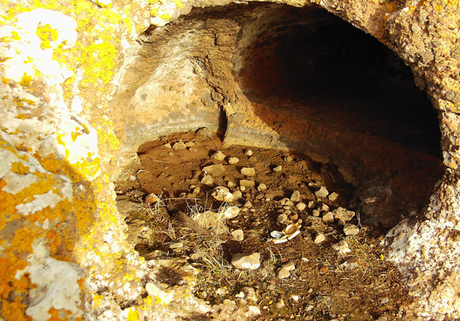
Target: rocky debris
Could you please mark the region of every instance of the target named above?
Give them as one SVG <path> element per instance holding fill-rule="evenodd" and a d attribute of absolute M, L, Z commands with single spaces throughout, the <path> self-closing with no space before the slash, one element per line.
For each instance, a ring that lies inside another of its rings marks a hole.
<path fill-rule="evenodd" d="M 314 201 L 309 201 L 308 204 L 308 208 L 311 209 L 315 208 L 316 205 Z"/>
<path fill-rule="evenodd" d="M 290 271 L 296 270 L 295 269 L 295 265 L 293 262 L 289 262 L 287 263 L 282 265 L 277 274 L 277 276 L 279 279 L 283 279 L 289 277 L 290 275 Z"/>
<path fill-rule="evenodd" d="M 246 253 L 240 253 L 233 255 L 231 262 L 231 263 L 235 268 L 243 270 L 254 270 L 260 267 L 260 253 L 254 253 L 250 254 Z"/>
<path fill-rule="evenodd" d="M 220 176 L 224 174 L 225 173 L 225 169 L 224 165 L 220 164 L 213 164 L 215 165 L 210 165 L 203 168 L 202 171 L 205 175 L 210 175 L 214 177 Z"/>
<path fill-rule="evenodd" d="M 231 233 L 233 237 L 236 241 L 243 241 L 244 239 L 244 234 L 243 230 L 239 229 L 237 230 L 235 230 L 232 232 Z"/>
<path fill-rule="evenodd" d="M 237 206 L 230 206 L 232 207 L 227 207 L 224 212 L 225 218 L 227 219 L 231 219 L 237 217 L 240 211 L 240 208 Z M 230 195 L 232 195 L 231 193 Z"/>
<path fill-rule="evenodd" d="M 315 244 L 319 244 L 325 241 L 326 239 L 325 235 L 322 233 L 318 233 L 315 238 L 314 241 Z"/>
<path fill-rule="evenodd" d="M 292 202 L 297 203 L 301 201 L 301 195 L 299 191 L 294 191 L 291 196 L 290 199 Z"/>
<path fill-rule="evenodd" d="M 349 223 L 345 223 L 343 229 L 344 234 L 348 236 L 353 236 L 358 234 L 359 233 L 359 229 L 356 225 Z"/>
<path fill-rule="evenodd" d="M 240 160 L 236 157 L 229 157 L 228 162 L 230 165 L 234 165 L 238 163 L 239 161 Z"/>
<path fill-rule="evenodd" d="M 243 179 L 239 181 L 239 185 L 242 187 L 247 188 L 253 187 L 255 186 L 255 182 L 256 181 Z"/>
<path fill-rule="evenodd" d="M 273 168 L 274 173 L 275 172 L 279 172 L 282 171 L 283 167 L 280 165 Z"/>
<path fill-rule="evenodd" d="M 294 203 L 288 198 L 284 198 L 280 201 L 280 205 L 284 206 L 288 206 L 290 207 L 294 206 Z"/>
<path fill-rule="evenodd" d="M 334 216 L 332 212 L 327 212 L 323 215 L 322 219 L 324 223 L 329 224 L 334 222 Z"/>
<path fill-rule="evenodd" d="M 208 186 L 214 186 L 214 182 L 212 176 L 210 175 L 206 175 L 201 179 L 201 183 Z"/>
<path fill-rule="evenodd" d="M 334 202 L 335 201 L 338 199 L 339 195 L 338 193 L 334 192 L 330 194 L 329 193 L 328 198 L 329 200 Z"/>
<path fill-rule="evenodd" d="M 249 176 L 254 176 L 256 175 L 255 170 L 254 168 L 247 167 L 243 167 L 240 172 L 241 172 L 242 175 Z"/>
<path fill-rule="evenodd" d="M 337 243 L 333 245 L 332 244 L 332 248 L 336 251 L 341 255 L 345 255 L 351 252 L 351 251 L 346 240 L 342 240 Z"/>
<path fill-rule="evenodd" d="M 355 212 L 347 210 L 344 208 L 342 207 L 340 207 L 332 211 L 335 219 L 339 221 L 339 225 L 344 225 L 346 221 L 347 222 L 349 221 L 355 216 Z"/>
<path fill-rule="evenodd" d="M 218 186 L 211 195 L 214 198 L 218 201 L 223 202 L 232 202 L 233 200 L 233 194 L 231 193 L 230 192 L 228 188 L 223 186 Z"/>
<path fill-rule="evenodd" d="M 180 141 L 178 142 L 176 142 L 173 146 L 172 144 L 172 148 L 175 152 L 176 151 L 182 150 L 187 148 L 186 144 L 184 142 Z"/>
<path fill-rule="evenodd" d="M 253 206 L 253 205 L 250 201 L 246 201 L 244 205 L 245 208 L 252 208 Z"/>
<path fill-rule="evenodd" d="M 301 203 L 296 204 L 296 206 L 297 210 L 302 211 L 304 211 L 305 210 L 307 206 L 306 204 L 301 202 Z"/>
<path fill-rule="evenodd" d="M 323 186 L 321 186 L 315 193 L 315 194 L 317 197 L 321 197 L 324 198 L 328 196 L 329 194 L 328 190 Z"/>
<path fill-rule="evenodd" d="M 263 191 L 267 190 L 267 186 L 263 183 L 260 183 L 262 184 L 259 184 L 258 188 L 257 186 L 258 191 Z"/>
<path fill-rule="evenodd" d="M 249 157 L 253 155 L 253 151 L 249 149 L 250 150 L 246 150 L 245 153 L 245 155 Z"/>
<path fill-rule="evenodd" d="M 219 161 L 223 161 L 225 159 L 226 155 L 224 155 L 222 151 L 218 151 L 212 156 L 215 160 Z"/>

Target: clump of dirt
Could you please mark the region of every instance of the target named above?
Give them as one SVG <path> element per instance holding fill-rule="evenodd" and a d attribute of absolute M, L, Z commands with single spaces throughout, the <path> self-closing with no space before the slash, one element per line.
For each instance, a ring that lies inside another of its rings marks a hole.
<path fill-rule="evenodd" d="M 223 147 L 219 138 L 209 131 L 203 129 L 197 132 L 174 134 L 142 145 L 139 150 L 140 165 L 131 168 L 132 178 L 115 183 L 120 212 L 125 214 L 129 229 L 128 240 L 145 259 L 182 257 L 200 271 L 194 295 L 217 307 L 232 301 L 236 308 L 248 305 L 256 306 L 261 313 L 253 319 L 268 320 L 396 320 L 405 318 L 410 299 L 394 266 L 385 260 L 385 253 L 379 245 L 386 231 L 377 225 L 366 225 L 360 215 L 347 207 L 355 189 L 344 181 L 334 166 L 314 163 L 304 155 L 290 152 L 240 146 Z M 260 261 L 255 269 L 236 268 L 231 262 L 237 253 L 260 253 Z M 275 240 L 273 231 L 284 232 L 288 225 L 300 226 L 300 233 L 285 241 Z M 227 320 L 238 318 L 230 312 L 218 308 L 206 318 Z M 164 274 L 176 285 L 174 270 Z"/>

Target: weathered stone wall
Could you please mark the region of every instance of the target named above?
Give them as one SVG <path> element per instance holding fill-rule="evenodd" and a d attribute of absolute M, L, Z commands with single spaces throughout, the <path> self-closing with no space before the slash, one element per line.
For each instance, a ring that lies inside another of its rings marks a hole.
<path fill-rule="evenodd" d="M 248 104 L 233 105 L 237 96 L 242 102 L 246 99 L 237 83 L 226 83 L 233 71 L 232 62 L 235 46 L 230 35 L 241 32 L 237 17 L 229 26 L 228 37 L 217 34 L 210 27 L 222 23 L 212 17 L 200 25 L 194 20 L 180 33 L 168 36 L 167 22 L 190 12 L 192 7 L 223 6 L 230 1 L 95 1 L 76 0 L 59 3 L 52 1 L 3 2 L 0 34 L 1 92 L 0 231 L 1 317 L 7 320 L 36 319 L 73 319 L 135 320 L 145 317 L 150 320 L 167 320 L 188 312 L 169 309 L 163 305 L 161 293 L 141 297 L 147 283 L 154 279 L 149 268 L 124 239 L 125 224 L 115 208 L 113 182 L 142 142 L 172 131 L 190 129 L 206 126 L 216 129 L 222 126 L 222 112 L 226 114 L 231 128 L 251 118 L 251 127 L 272 136 L 277 134 L 255 115 Z M 390 233 L 388 257 L 401 268 L 416 300 L 413 308 L 420 317 L 435 319 L 460 317 L 460 303 L 456 289 L 460 285 L 459 266 L 459 171 L 458 125 L 459 91 L 458 64 L 459 10 L 457 1 L 383 2 L 343 1 L 318 1 L 318 4 L 375 37 L 392 49 L 412 67 L 418 87 L 426 89 L 440 113 L 445 174 L 425 211 L 427 220 L 418 223 L 402 222 Z M 164 44 L 157 51 L 148 44 L 151 39 L 146 31 L 150 24 L 160 26 L 152 37 Z M 190 311 L 207 308 L 192 297 L 180 297 L 174 299 L 183 301 Z M 234 16 L 257 19 L 258 12 L 241 12 L 235 4 Z M 202 43 L 219 43 L 221 50 L 206 50 Z M 157 84 L 170 81 L 179 82 L 178 87 L 162 87 Z M 301 1 L 282 1 L 293 6 L 312 5 Z M 210 60 L 227 61 L 214 70 Z M 198 40 L 193 29 L 203 30 Z M 243 138 L 246 132 L 242 130 L 236 137 Z"/>

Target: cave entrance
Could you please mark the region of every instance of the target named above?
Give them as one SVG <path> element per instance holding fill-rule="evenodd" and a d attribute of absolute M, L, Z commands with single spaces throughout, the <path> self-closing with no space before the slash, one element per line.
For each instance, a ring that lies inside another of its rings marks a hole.
<path fill-rule="evenodd" d="M 187 257 L 202 273 L 195 295 L 217 306 L 240 295 L 246 299 L 243 289 L 254 292 L 255 301 L 265 318 L 285 316 L 288 312 L 301 320 L 314 315 L 330 319 L 340 314 L 359 321 L 384 316 L 391 319 L 408 303 L 408 296 L 394 267 L 381 259 L 385 250 L 378 246 L 383 235 L 405 217 L 420 215 L 442 173 L 439 126 L 436 113 L 425 94 L 415 86 L 410 68 L 378 41 L 318 7 L 294 8 L 285 5 L 251 3 L 193 10 L 170 25 L 150 29 L 141 37 L 142 47 L 139 57 L 127 72 L 118 103 L 129 108 L 128 123 L 119 136 L 136 147 L 139 159 L 124 182 L 117 182 L 120 211 L 126 215 L 130 230 L 128 239 L 145 258 Z M 250 264 L 255 270 L 245 273 L 245 268 L 232 265 L 236 254 L 256 254 Z M 293 237 L 283 243 L 274 243 L 273 230 Z M 298 234 L 286 232 L 293 223 L 299 230 Z M 191 224 L 178 213 L 184 213 L 196 222 Z M 214 134 L 224 129 L 223 142 Z"/>

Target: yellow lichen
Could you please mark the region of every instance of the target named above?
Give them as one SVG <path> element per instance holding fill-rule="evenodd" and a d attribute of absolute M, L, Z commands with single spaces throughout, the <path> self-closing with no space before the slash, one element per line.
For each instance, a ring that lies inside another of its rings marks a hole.
<path fill-rule="evenodd" d="M 128 314 L 127 321 L 138 321 L 140 316 L 138 310 L 137 312 L 134 308 L 130 308 Z"/>
<path fill-rule="evenodd" d="M 22 80 L 18 83 L 25 88 L 29 88 L 31 85 L 32 80 L 33 78 L 26 73 L 24 71 L 23 75 Z"/>
<path fill-rule="evenodd" d="M 43 49 L 47 49 L 52 48 L 51 43 L 56 41 L 58 38 L 58 34 L 56 30 L 52 28 L 49 24 L 45 24 L 47 25 L 37 27 L 36 32 L 37 36 L 41 39 L 41 42 L 40 47 Z"/>

